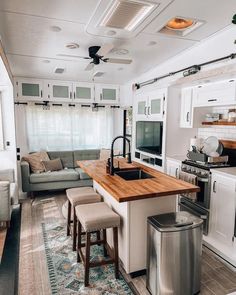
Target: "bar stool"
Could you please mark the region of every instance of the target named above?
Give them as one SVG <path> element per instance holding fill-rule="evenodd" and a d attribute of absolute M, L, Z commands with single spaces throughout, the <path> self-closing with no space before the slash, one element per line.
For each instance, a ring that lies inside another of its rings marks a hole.
<path fill-rule="evenodd" d="M 83 205 L 77 206 L 75 208 L 78 221 L 78 231 L 77 254 L 77 262 L 80 262 L 80 257 L 85 267 L 84 285 L 87 286 L 89 285 L 89 273 L 90 267 L 95 267 L 107 264 L 114 264 L 115 268 L 115 276 L 117 280 L 119 277 L 119 269 L 118 242 L 118 228 L 120 224 L 120 216 L 114 212 L 112 210 L 106 203 L 102 202 L 100 203 Z M 106 257 L 108 251 L 110 259 L 100 261 L 90 262 L 90 246 L 96 244 L 103 244 L 104 256 Z M 106 228 L 113 228 L 113 238 L 114 248 L 112 252 L 107 243 L 106 236 Z M 95 241 L 91 241 L 91 234 L 97 231 L 101 231 L 101 229 L 103 233 L 102 237 L 104 238 Z M 84 230 L 86 235 L 86 242 L 83 244 L 81 240 L 82 236 L 82 226 Z M 85 247 L 85 257 L 82 251 L 82 247 Z"/>
<path fill-rule="evenodd" d="M 69 236 L 71 231 L 71 226 L 70 226 L 72 222 L 71 217 L 71 208 L 73 211 L 73 230 L 72 234 L 73 244 L 72 248 L 74 252 L 76 249 L 76 235 L 77 219 L 75 211 L 75 207 L 79 205 L 93 203 L 100 202 L 101 200 L 101 196 L 94 191 L 92 187 L 78 187 L 80 188 L 75 188 L 67 189 L 66 192 L 67 197 L 68 201 L 67 223 L 67 236 Z M 100 237 L 99 236 L 100 232 L 98 235 L 98 239 Z"/>

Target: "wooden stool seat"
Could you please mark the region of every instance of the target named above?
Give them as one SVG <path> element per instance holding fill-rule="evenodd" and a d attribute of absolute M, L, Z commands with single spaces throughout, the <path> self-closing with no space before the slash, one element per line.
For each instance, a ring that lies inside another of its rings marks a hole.
<path fill-rule="evenodd" d="M 96 203 L 84 205 L 76 206 L 75 209 L 78 221 L 78 232 L 77 255 L 77 260 L 79 263 L 80 257 L 85 266 L 85 275 L 84 282 L 85 286 L 89 286 L 89 271 L 90 267 L 95 267 L 107 264 L 115 264 L 115 276 L 118 280 L 119 276 L 118 257 L 118 228 L 120 225 L 120 216 L 114 212 L 112 210 L 106 203 L 102 202 L 100 203 Z M 95 262 L 90 260 L 90 246 L 96 244 L 103 244 L 104 256 L 107 256 L 107 253 L 109 253 L 110 259 Z M 113 228 L 113 237 L 114 249 L 112 252 L 107 243 L 106 236 L 106 228 Z M 91 233 L 98 231 L 102 231 L 103 232 L 102 239 L 97 237 L 97 241 L 91 241 Z M 82 226 L 84 230 L 86 235 L 86 242 L 82 244 Z M 82 251 L 82 247 L 86 247 L 85 253 L 85 257 Z"/>
<path fill-rule="evenodd" d="M 75 207 L 79 205 L 100 202 L 101 200 L 101 196 L 94 191 L 92 187 L 81 187 L 77 188 L 67 189 L 66 192 L 67 197 L 68 201 L 67 225 L 67 236 L 71 235 L 70 234 L 71 216 L 71 209 L 73 209 L 73 231 L 72 235 L 73 241 L 73 251 L 77 250 L 76 249 L 76 235 L 77 219 L 75 211 Z"/>

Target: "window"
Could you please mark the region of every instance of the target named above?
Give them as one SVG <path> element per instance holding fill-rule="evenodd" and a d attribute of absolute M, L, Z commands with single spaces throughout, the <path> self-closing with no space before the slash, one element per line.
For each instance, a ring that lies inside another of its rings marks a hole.
<path fill-rule="evenodd" d="M 97 112 L 93 112 L 91 108 L 83 107 L 52 106 L 48 110 L 42 108 L 42 106 L 26 106 L 26 116 L 29 151 L 48 150 L 69 150 L 82 149 L 107 148 L 110 146 L 113 136 L 113 114 L 114 110 L 108 107 L 104 108 L 100 108 Z"/>

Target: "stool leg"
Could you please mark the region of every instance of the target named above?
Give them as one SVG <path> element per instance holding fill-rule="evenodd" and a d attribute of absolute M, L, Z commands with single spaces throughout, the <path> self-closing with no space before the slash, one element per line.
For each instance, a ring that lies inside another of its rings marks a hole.
<path fill-rule="evenodd" d="M 106 229 L 103 229 L 103 238 L 104 242 L 103 247 L 104 257 L 107 257 L 108 256 L 106 247 L 107 241 L 106 233 Z"/>
<path fill-rule="evenodd" d="M 67 221 L 67 236 L 71 235 L 70 234 L 70 229 L 71 215 L 71 204 L 69 200 L 68 201 L 68 206 Z"/>
<path fill-rule="evenodd" d="M 119 264 L 118 247 L 118 229 L 119 228 L 115 227 L 113 229 L 113 235 L 114 251 L 114 255 L 115 271 L 115 275 L 116 279 L 119 279 Z"/>
<path fill-rule="evenodd" d="M 77 218 L 75 208 L 73 205 L 73 251 L 77 250 L 76 249 L 76 232 Z"/>
<path fill-rule="evenodd" d="M 85 264 L 85 272 L 84 285 L 87 286 L 89 285 L 89 275 L 90 259 L 90 240 L 91 236 L 90 232 L 86 232 L 86 247 Z"/>
<path fill-rule="evenodd" d="M 80 221 L 78 219 L 78 226 L 77 239 L 78 237 L 77 244 L 77 262 L 80 262 L 81 261 L 80 257 L 80 253 L 79 252 L 81 249 L 81 239 L 82 235 L 81 234 L 82 230 Z"/>
<path fill-rule="evenodd" d="M 98 230 L 96 233 L 96 235 L 97 241 L 101 239 L 100 231 Z M 98 243 L 99 246 L 102 244 Z"/>

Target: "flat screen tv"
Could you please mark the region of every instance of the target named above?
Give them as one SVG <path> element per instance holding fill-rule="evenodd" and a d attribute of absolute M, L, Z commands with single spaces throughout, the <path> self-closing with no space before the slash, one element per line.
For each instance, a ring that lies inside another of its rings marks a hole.
<path fill-rule="evenodd" d="M 162 147 L 163 127 L 163 122 L 155 121 L 137 121 L 136 124 L 136 147 L 138 150 L 147 152 L 152 154 L 161 155 L 162 153 Z"/>

